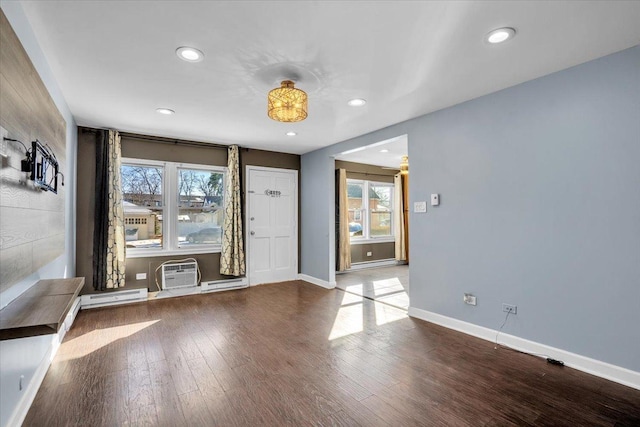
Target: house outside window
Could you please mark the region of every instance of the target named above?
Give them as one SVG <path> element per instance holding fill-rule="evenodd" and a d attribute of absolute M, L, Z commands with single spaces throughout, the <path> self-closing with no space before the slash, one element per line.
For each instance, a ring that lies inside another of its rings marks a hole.
<path fill-rule="evenodd" d="M 125 220 L 125 238 L 127 246 L 127 257 L 220 252 L 221 232 L 223 222 L 223 193 L 226 168 L 203 165 L 186 164 L 135 159 L 123 159 L 121 169 L 123 201 Z"/>
<path fill-rule="evenodd" d="M 352 243 L 376 241 L 393 241 L 393 211 L 394 189 L 393 184 L 363 180 L 347 179 L 349 222 L 349 230 Z"/>

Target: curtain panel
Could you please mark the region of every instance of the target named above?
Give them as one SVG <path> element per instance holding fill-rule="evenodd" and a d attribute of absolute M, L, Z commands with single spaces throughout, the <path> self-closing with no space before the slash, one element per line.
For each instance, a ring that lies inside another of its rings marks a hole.
<path fill-rule="evenodd" d="M 220 273 L 225 275 L 236 276 L 245 276 L 245 257 L 243 243 L 242 210 L 241 193 L 239 149 L 237 145 L 233 145 L 228 148 L 228 174 L 225 185 L 224 206 L 224 214 L 220 266 Z"/>
<path fill-rule="evenodd" d="M 344 271 L 351 268 L 351 251 L 350 244 L 348 199 L 346 170 L 341 168 L 337 172 L 337 183 L 338 217 L 339 215 L 338 224 L 339 230 L 338 234 L 337 257 L 337 271 Z"/>
<path fill-rule="evenodd" d="M 405 222 L 404 189 L 402 174 L 396 174 L 394 177 L 394 207 L 395 217 L 394 224 L 395 244 L 395 258 L 399 261 L 407 261 L 407 248 Z"/>
<path fill-rule="evenodd" d="M 125 257 L 124 214 L 122 200 L 120 165 L 121 165 L 121 153 L 120 136 L 118 132 L 113 130 L 99 130 L 96 135 L 96 164 L 94 214 L 93 259 L 94 264 L 93 277 L 93 289 L 102 291 L 121 287 L 125 285 Z"/>

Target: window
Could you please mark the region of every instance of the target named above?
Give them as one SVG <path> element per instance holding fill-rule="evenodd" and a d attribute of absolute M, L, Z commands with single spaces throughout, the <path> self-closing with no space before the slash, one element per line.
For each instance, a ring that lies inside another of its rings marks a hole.
<path fill-rule="evenodd" d="M 221 242 L 221 230 L 223 223 L 223 196 L 225 168 L 202 165 L 198 165 L 130 159 L 123 159 L 121 169 L 124 214 L 125 218 L 125 238 L 127 246 L 127 256 L 131 257 L 170 254 L 202 253 L 219 251 Z"/>
<path fill-rule="evenodd" d="M 354 180 L 348 179 L 347 184 L 349 219 L 349 230 L 352 241 L 377 240 L 393 240 L 393 184 L 360 180 Z"/>

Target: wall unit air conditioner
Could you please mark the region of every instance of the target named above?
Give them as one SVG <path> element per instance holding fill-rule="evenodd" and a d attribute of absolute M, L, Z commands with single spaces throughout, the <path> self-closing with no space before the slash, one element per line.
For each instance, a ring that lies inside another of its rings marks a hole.
<path fill-rule="evenodd" d="M 197 286 L 198 276 L 197 262 L 184 262 L 186 263 L 164 264 L 162 267 L 162 290 L 189 287 L 193 287 Z"/>

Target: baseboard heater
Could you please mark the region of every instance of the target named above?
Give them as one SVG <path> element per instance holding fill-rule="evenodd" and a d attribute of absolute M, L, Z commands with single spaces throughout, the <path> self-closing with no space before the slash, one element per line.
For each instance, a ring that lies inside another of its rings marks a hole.
<path fill-rule="evenodd" d="M 126 290 L 102 293 L 98 294 L 92 294 L 82 295 L 81 300 L 81 309 L 102 307 L 105 306 L 130 303 L 142 301 L 146 301 L 148 291 L 145 287 L 140 289 Z"/>
<path fill-rule="evenodd" d="M 233 279 L 210 281 L 201 283 L 201 293 L 212 292 L 244 288 L 248 287 L 248 282 L 247 278 L 236 278 L 238 279 Z"/>

